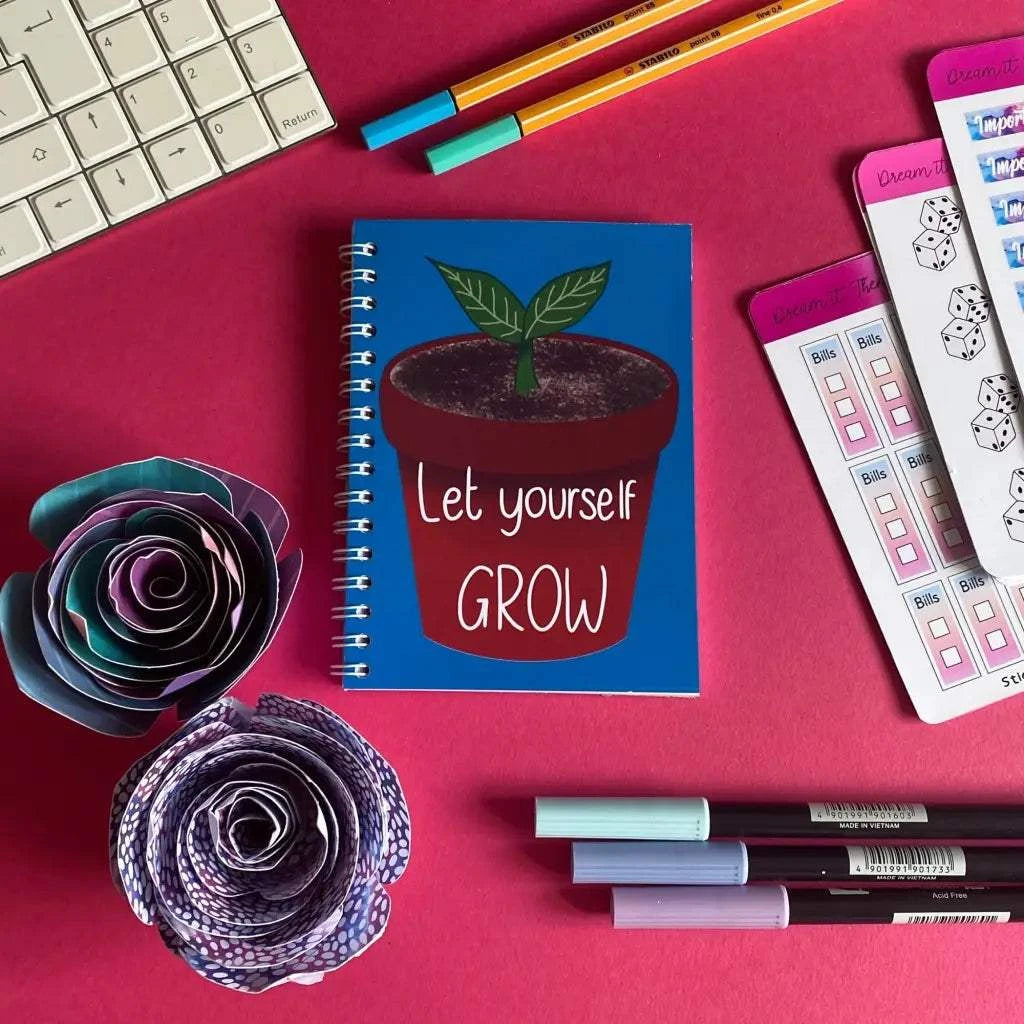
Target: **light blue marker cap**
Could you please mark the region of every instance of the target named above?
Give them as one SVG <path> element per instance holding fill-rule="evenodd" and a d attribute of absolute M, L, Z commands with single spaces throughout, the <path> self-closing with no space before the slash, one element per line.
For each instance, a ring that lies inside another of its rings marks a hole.
<path fill-rule="evenodd" d="M 707 800 L 702 798 L 537 798 L 535 804 L 536 838 L 553 838 L 703 841 L 708 839 L 710 830 L 710 813 Z"/>
<path fill-rule="evenodd" d="M 423 100 L 405 107 L 363 126 L 360 131 L 369 150 L 377 149 L 456 115 L 458 110 L 451 94 L 447 89 Z"/>
<path fill-rule="evenodd" d="M 437 175 L 472 161 L 521 140 L 523 136 L 521 128 L 515 115 L 508 115 L 427 149 L 424 153 L 432 172 Z"/>
<path fill-rule="evenodd" d="M 747 883 L 748 865 L 745 845 L 739 842 L 574 842 L 572 849 L 572 881 L 577 884 L 667 885 L 743 885 Z"/>

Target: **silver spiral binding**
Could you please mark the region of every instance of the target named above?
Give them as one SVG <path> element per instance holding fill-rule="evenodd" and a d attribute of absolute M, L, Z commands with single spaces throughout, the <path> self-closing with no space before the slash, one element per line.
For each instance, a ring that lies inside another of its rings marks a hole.
<path fill-rule="evenodd" d="M 341 573 L 332 579 L 332 589 L 342 601 L 356 601 L 332 606 L 332 620 L 343 624 L 340 633 L 332 639 L 332 648 L 339 652 L 340 663 L 332 668 L 331 674 L 339 678 L 366 678 L 371 672 L 365 660 L 346 660 L 347 652 L 367 650 L 371 637 L 363 630 L 350 632 L 349 622 L 364 622 L 371 617 L 371 605 L 363 598 L 373 585 L 368 565 L 373 555 L 372 549 L 362 538 L 373 530 L 372 518 L 351 507 L 371 505 L 374 493 L 361 482 L 374 474 L 374 466 L 365 453 L 375 445 L 374 434 L 356 424 L 368 424 L 376 419 L 374 407 L 360 403 L 359 397 L 375 393 L 377 385 L 366 369 L 376 365 L 376 354 L 360 342 L 375 336 L 376 328 L 367 315 L 377 307 L 377 300 L 371 295 L 354 293 L 377 282 L 377 271 L 364 263 L 376 255 L 377 247 L 373 242 L 340 246 L 342 298 L 339 308 L 342 318 L 338 425 L 343 432 L 337 442 L 339 461 L 335 475 L 342 488 L 334 494 L 334 505 L 344 517 L 335 521 L 333 531 L 340 539 L 332 554 Z"/>

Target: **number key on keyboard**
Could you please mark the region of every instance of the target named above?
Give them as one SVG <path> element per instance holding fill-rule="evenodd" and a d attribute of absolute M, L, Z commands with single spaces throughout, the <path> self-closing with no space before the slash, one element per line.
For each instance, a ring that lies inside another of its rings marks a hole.
<path fill-rule="evenodd" d="M 277 15 L 279 11 L 275 0 L 211 0 L 227 33 L 236 33 Z"/>
<path fill-rule="evenodd" d="M 121 108 L 113 94 L 107 93 L 62 115 L 65 126 L 81 162 L 85 165 L 94 164 L 136 145 L 136 140 Z"/>
<path fill-rule="evenodd" d="M 197 125 L 193 123 L 144 147 L 167 194 L 172 197 L 197 187 L 217 177 L 221 173 L 213 156 Z"/>
<path fill-rule="evenodd" d="M 140 138 L 144 141 L 155 137 L 190 120 L 192 116 L 187 103 L 173 74 L 169 68 L 164 68 L 121 89 L 119 93 L 123 104 Z"/>
<path fill-rule="evenodd" d="M 250 98 L 208 117 L 204 123 L 208 137 L 224 169 L 230 171 L 249 163 L 277 149 L 277 145 L 255 100 Z"/>
<path fill-rule="evenodd" d="M 254 88 L 261 88 L 305 70 L 305 63 L 288 28 L 280 17 L 237 37 L 234 44 Z"/>
<path fill-rule="evenodd" d="M 91 190 L 82 176 L 79 175 L 32 197 L 31 202 L 53 247 L 59 249 L 97 232 L 106 226 L 106 221 Z"/>
<path fill-rule="evenodd" d="M 227 43 L 221 43 L 214 47 L 188 58 L 176 66 L 181 80 L 198 114 L 205 114 L 248 94 L 248 87 Z"/>
<path fill-rule="evenodd" d="M 141 11 L 107 26 L 94 33 L 93 40 L 112 82 L 116 85 L 135 78 L 165 63 L 162 51 L 154 36 L 145 16 Z"/>
<path fill-rule="evenodd" d="M 18 199 L 66 177 L 79 170 L 79 164 L 62 129 L 56 121 L 51 119 L 0 142 L 0 206 Z"/>
<path fill-rule="evenodd" d="M 160 35 L 166 49 L 172 59 L 182 57 L 211 44 L 222 37 L 217 24 L 205 0 L 166 0 L 150 9 L 150 16 L 157 31 Z"/>
<path fill-rule="evenodd" d="M 260 98 L 272 127 L 282 146 L 287 146 L 327 128 L 332 124 L 331 116 L 311 76 L 307 73 L 262 93 Z"/>
<path fill-rule="evenodd" d="M 109 84 L 83 30 L 78 16 L 72 12 L 68 0 L 0 0 L 0 47 L 13 59 L 25 57 L 45 99 L 54 110 L 62 110 L 108 89 Z"/>
<path fill-rule="evenodd" d="M 87 172 L 108 217 L 113 224 L 153 207 L 164 201 L 164 197 L 153 175 L 140 150 L 135 149 L 110 162 Z"/>
<path fill-rule="evenodd" d="M 94 28 L 107 22 L 120 15 L 138 8 L 137 0 L 74 0 L 75 5 L 83 20 L 89 28 Z"/>
<path fill-rule="evenodd" d="M 48 117 L 48 113 L 24 65 L 17 64 L 11 67 L 0 70 L 0 138 L 43 118 Z"/>
<path fill-rule="evenodd" d="M 40 229 L 26 202 L 23 201 L 5 209 L 0 209 L 0 276 L 34 261 L 49 253 L 50 250 Z"/>

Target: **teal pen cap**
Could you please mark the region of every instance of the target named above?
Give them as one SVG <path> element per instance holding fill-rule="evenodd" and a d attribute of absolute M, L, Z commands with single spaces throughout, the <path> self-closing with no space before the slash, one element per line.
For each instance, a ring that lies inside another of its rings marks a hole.
<path fill-rule="evenodd" d="M 521 140 L 524 134 L 515 115 L 508 115 L 427 149 L 425 156 L 432 172 L 437 175 L 472 161 Z"/>
<path fill-rule="evenodd" d="M 708 802 L 702 798 L 537 798 L 535 804 L 537 838 L 552 838 L 704 841 L 708 839 L 710 830 L 710 814 Z"/>

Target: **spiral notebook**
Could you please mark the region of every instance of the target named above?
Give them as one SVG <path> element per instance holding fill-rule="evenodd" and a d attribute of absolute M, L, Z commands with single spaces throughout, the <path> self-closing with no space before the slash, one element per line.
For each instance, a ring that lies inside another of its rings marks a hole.
<path fill-rule="evenodd" d="M 695 576 L 691 321 L 691 229 L 682 225 L 495 221 L 359 221 L 342 253 L 343 371 L 336 562 L 340 661 L 334 670 L 350 689 L 581 692 L 695 695 L 699 692 Z"/>

